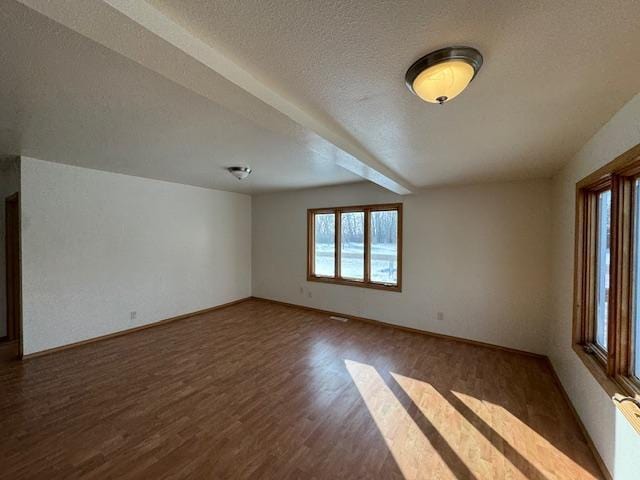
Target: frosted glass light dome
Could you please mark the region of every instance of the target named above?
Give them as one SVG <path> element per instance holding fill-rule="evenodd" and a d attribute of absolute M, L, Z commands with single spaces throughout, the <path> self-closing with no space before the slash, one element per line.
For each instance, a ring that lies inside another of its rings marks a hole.
<path fill-rule="evenodd" d="M 443 103 L 456 97 L 467 87 L 474 75 L 474 70 L 472 66 L 461 60 L 452 60 L 440 63 L 428 68 L 418 75 L 413 84 L 413 90 L 422 100 L 432 103 Z"/>
<path fill-rule="evenodd" d="M 443 104 L 454 98 L 464 91 L 477 74 L 483 62 L 482 55 L 477 50 L 470 47 L 448 47 L 431 53 L 423 57 L 414 63 L 406 73 L 405 80 L 409 89 L 419 97 L 426 102 Z"/>

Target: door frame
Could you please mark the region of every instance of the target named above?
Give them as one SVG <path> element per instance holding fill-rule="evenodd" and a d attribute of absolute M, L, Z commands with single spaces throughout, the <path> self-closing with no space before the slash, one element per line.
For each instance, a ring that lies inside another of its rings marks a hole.
<path fill-rule="evenodd" d="M 18 357 L 22 360 L 23 354 L 23 333 L 22 310 L 21 271 L 21 239 L 20 194 L 17 192 L 5 198 L 5 265 L 6 293 L 7 333 L 9 340 L 18 340 Z M 13 247 L 9 245 L 10 236 L 9 231 L 15 229 L 15 234 L 17 238 L 17 247 L 14 253 L 16 265 L 14 274 L 17 279 L 11 279 L 9 269 L 9 261 Z M 16 217 L 15 215 L 14 225 L 10 225 L 9 212 L 9 208 L 15 208 Z M 11 305 L 17 310 L 13 318 L 9 319 L 10 302 L 14 301 L 15 305 Z M 15 293 L 12 288 L 15 287 Z"/>

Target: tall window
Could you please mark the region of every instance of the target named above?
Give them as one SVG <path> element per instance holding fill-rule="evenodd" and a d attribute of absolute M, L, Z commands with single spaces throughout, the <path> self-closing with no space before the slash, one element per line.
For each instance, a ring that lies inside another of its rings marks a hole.
<path fill-rule="evenodd" d="M 370 219 L 371 227 L 371 280 L 375 282 L 391 284 L 397 284 L 398 238 L 398 210 L 387 210 L 385 211 L 372 211 Z"/>
<path fill-rule="evenodd" d="M 597 252 L 596 267 L 596 305 L 595 328 L 595 342 L 598 347 L 605 351 L 607 350 L 608 302 L 610 282 L 610 236 L 611 202 L 611 192 L 608 190 L 598 194 L 597 213 L 597 239 L 596 248 Z"/>
<path fill-rule="evenodd" d="M 352 207 L 343 207 L 308 210 L 308 280 L 400 291 L 401 287 L 401 240 L 402 204 L 387 204 Z"/>
<path fill-rule="evenodd" d="M 574 350 L 597 379 L 610 394 L 619 392 L 629 395 L 640 395 L 640 144 L 577 184 L 574 328 Z"/>
<path fill-rule="evenodd" d="M 364 247 L 365 211 L 355 211 L 353 212 L 341 212 L 340 217 L 341 231 L 340 238 L 341 266 L 340 268 L 341 276 L 346 279 L 364 281 L 364 264 L 365 260 Z"/>
<path fill-rule="evenodd" d="M 634 227 L 633 246 L 634 257 L 633 278 L 632 282 L 634 291 L 633 300 L 631 330 L 631 342 L 633 346 L 631 358 L 631 373 L 635 379 L 640 379 L 640 180 L 636 179 L 634 185 L 634 197 L 633 220 Z"/>
<path fill-rule="evenodd" d="M 316 240 L 314 246 L 314 270 L 318 276 L 325 277 L 333 277 L 335 274 L 335 213 L 320 213 L 316 215 L 314 237 Z"/>

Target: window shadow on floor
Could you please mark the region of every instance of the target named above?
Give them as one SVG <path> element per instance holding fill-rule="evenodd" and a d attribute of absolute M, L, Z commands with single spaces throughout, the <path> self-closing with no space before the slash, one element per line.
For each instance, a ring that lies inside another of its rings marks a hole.
<path fill-rule="evenodd" d="M 516 450 L 490 426 L 450 392 L 444 392 L 440 391 L 440 393 L 454 408 L 464 416 L 466 420 L 492 444 L 497 451 L 502 453 L 508 461 L 512 464 L 527 478 L 538 480 L 546 480 L 547 478 L 543 473 Z M 389 387 L 417 424 L 424 428 L 428 426 L 433 429 L 432 425 L 408 394 L 391 374 L 387 374 L 382 376 Z M 449 456 L 451 455 L 445 448 L 444 452 L 439 449 L 439 445 L 434 444 L 442 456 L 443 452 Z M 438 440 L 443 437 L 439 436 Z"/>
<path fill-rule="evenodd" d="M 547 361 L 541 358 L 464 343 L 457 341 L 386 329 L 384 342 L 377 344 L 374 355 L 371 344 L 362 353 L 358 360 L 374 365 L 380 372 L 391 371 L 427 383 L 440 392 L 448 392 L 470 397 L 506 410 L 514 418 L 514 425 L 522 424 L 541 437 L 560 453 L 594 477 L 601 478 L 602 474 L 573 415 L 554 378 Z M 360 330 L 370 326 L 354 326 Z M 408 356 L 406 352 L 422 352 Z"/>
<path fill-rule="evenodd" d="M 420 478 L 439 477 L 443 469 L 447 469 L 458 479 L 478 480 L 463 460 L 451 447 L 447 441 L 428 419 L 418 409 L 409 409 L 392 391 L 380 374 L 373 366 L 345 359 L 345 365 L 382 437 L 384 438 L 388 448 L 405 478 L 412 478 L 416 475 Z"/>

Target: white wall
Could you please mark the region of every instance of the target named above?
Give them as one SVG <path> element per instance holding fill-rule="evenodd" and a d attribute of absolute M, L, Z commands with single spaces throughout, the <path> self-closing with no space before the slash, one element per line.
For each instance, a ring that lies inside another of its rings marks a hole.
<path fill-rule="evenodd" d="M 553 185 L 552 272 L 552 313 L 550 327 L 549 355 L 560 378 L 609 470 L 615 475 L 614 468 L 616 461 L 615 424 L 615 408 L 608 396 L 572 350 L 571 343 L 573 287 L 575 199 L 575 186 L 578 181 L 640 142 L 640 94 L 626 104 L 580 151 L 554 178 Z"/>
<path fill-rule="evenodd" d="M 5 241 L 6 235 L 5 228 L 5 198 L 19 191 L 20 184 L 19 175 L 19 160 L 13 156 L 8 158 L 0 158 L 0 337 L 4 337 L 7 333 L 6 298 L 6 274 Z"/>
<path fill-rule="evenodd" d="M 251 296 L 251 200 L 249 196 L 98 171 L 22 157 L 21 163 L 24 354 L 31 353 L 115 332 Z M 130 319 L 130 311 L 138 312 L 135 320 Z"/>
<path fill-rule="evenodd" d="M 261 297 L 375 319 L 391 323 L 539 353 L 545 353 L 549 301 L 548 286 L 550 267 L 550 182 L 544 180 L 434 189 L 402 198 L 370 183 L 253 196 L 253 295 Z M 313 208 L 389 202 L 404 202 L 404 240 L 403 291 L 399 293 L 306 281 L 306 209 Z M 437 320 L 437 312 L 444 312 L 444 320 Z"/>
<path fill-rule="evenodd" d="M 618 480 L 636 480 L 640 472 L 640 435 L 631 424 L 629 420 L 623 415 L 619 409 L 616 409 L 615 422 L 615 463 L 612 471 L 615 471 L 615 478 Z"/>

